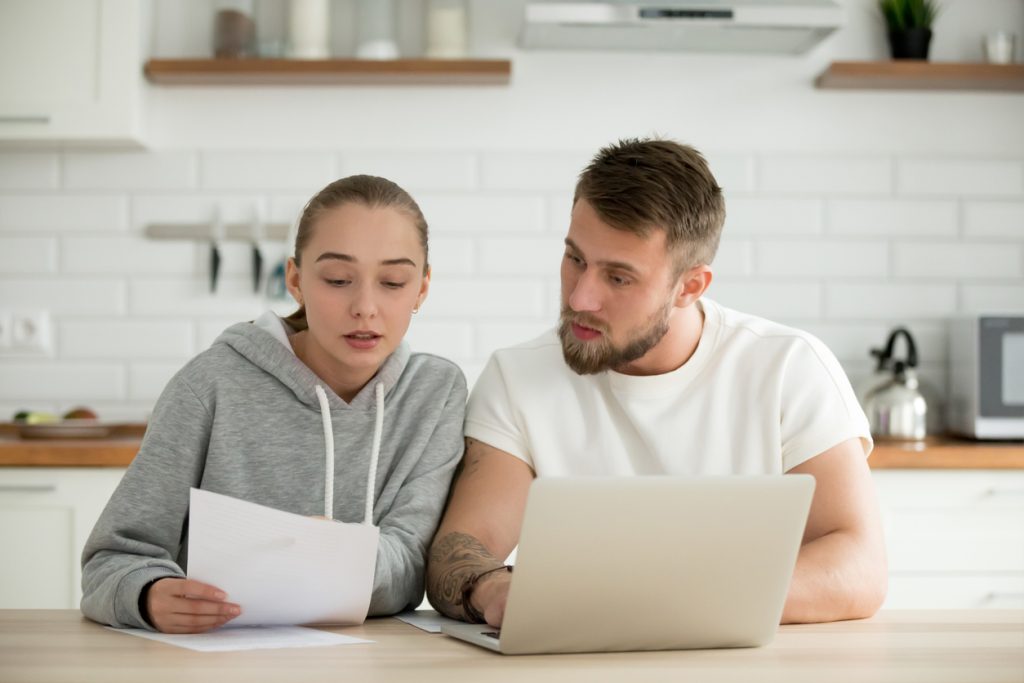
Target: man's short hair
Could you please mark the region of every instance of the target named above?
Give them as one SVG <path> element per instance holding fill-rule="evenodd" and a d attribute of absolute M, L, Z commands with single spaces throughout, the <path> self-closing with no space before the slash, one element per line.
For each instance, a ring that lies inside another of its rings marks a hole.
<path fill-rule="evenodd" d="M 717 250 L 725 216 L 724 197 L 703 156 L 694 148 L 670 140 L 656 139 L 625 139 L 601 149 L 581 174 L 576 186 L 573 203 L 583 198 L 592 206 L 601 219 L 612 227 L 645 237 L 655 230 L 664 230 L 669 251 L 675 257 L 677 275 L 694 266 L 711 263 Z"/>

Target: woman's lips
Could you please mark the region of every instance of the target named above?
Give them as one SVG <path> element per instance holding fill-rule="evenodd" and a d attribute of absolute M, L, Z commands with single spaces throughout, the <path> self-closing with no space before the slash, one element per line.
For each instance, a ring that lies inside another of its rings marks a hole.
<path fill-rule="evenodd" d="M 374 333 L 363 333 L 359 332 L 345 335 L 342 336 L 348 344 L 353 348 L 363 350 L 375 348 L 379 344 L 382 337 Z"/>
<path fill-rule="evenodd" d="M 581 325 L 577 323 L 572 323 L 572 330 L 575 337 L 582 341 L 589 341 L 598 338 L 603 334 L 600 331 L 587 327 Z"/>

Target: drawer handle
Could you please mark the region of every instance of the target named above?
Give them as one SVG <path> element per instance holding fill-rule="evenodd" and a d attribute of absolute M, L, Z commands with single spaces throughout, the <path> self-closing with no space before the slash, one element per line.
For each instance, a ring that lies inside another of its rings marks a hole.
<path fill-rule="evenodd" d="M 984 495 L 989 498 L 998 497 L 1024 497 L 1024 489 L 989 488 Z"/>
<path fill-rule="evenodd" d="M 0 493 L 42 493 L 53 492 L 57 490 L 56 484 L 26 484 L 24 485 L 0 485 Z"/>
<path fill-rule="evenodd" d="M 5 116 L 0 116 L 0 123 L 25 124 L 48 124 L 51 120 L 50 116 L 42 115 L 26 115 L 22 116 L 10 115 Z"/>

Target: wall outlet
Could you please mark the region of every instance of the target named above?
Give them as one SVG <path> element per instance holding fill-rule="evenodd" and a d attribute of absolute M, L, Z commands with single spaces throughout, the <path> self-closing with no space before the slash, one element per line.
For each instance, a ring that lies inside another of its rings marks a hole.
<path fill-rule="evenodd" d="M 0 354 L 11 357 L 42 356 L 51 356 L 53 344 L 52 328 L 49 313 L 45 310 L 0 310 Z"/>

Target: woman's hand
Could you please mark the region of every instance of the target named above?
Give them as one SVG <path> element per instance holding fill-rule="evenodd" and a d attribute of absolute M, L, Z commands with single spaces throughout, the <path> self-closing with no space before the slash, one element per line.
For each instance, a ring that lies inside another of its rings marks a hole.
<path fill-rule="evenodd" d="M 242 609 L 237 605 L 226 601 L 226 594 L 216 587 L 190 579 L 164 578 L 158 580 L 150 585 L 147 592 L 145 602 L 150 623 L 160 632 L 177 634 L 188 633 L 201 633 L 221 626 L 240 614 Z"/>

